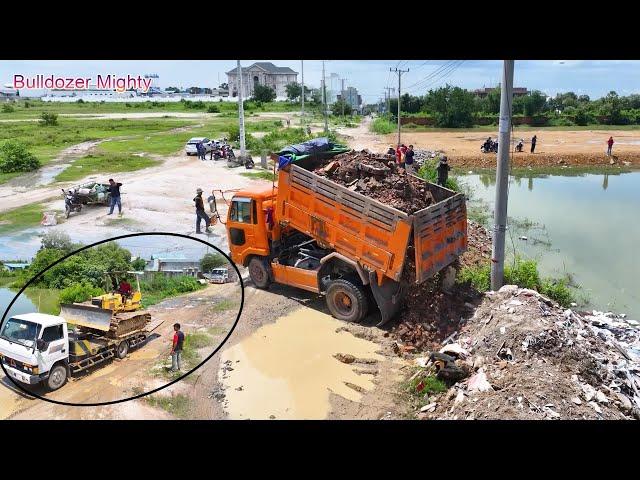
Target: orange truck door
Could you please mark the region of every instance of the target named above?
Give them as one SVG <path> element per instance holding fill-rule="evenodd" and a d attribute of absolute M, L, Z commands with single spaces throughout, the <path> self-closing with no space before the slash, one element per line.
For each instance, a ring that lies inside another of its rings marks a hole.
<path fill-rule="evenodd" d="M 230 247 L 232 254 L 237 254 L 241 256 L 245 250 L 253 248 L 255 244 L 255 231 L 257 220 L 254 215 L 255 205 L 255 200 L 245 197 L 234 197 L 231 204 L 227 227 L 229 232 L 229 237 Z"/>

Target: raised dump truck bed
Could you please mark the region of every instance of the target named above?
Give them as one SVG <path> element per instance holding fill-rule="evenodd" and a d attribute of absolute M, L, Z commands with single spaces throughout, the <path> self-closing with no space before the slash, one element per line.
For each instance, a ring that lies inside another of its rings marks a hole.
<path fill-rule="evenodd" d="M 359 261 L 362 265 L 374 270 L 396 281 L 400 281 L 407 256 L 408 246 L 412 243 L 415 247 L 415 278 L 417 283 L 421 283 L 451 263 L 467 249 L 467 226 L 465 196 L 414 176 L 432 195 L 436 203 L 411 215 L 398 210 L 318 175 L 297 165 L 291 165 L 279 172 L 277 201 L 278 205 L 279 219 L 341 253 Z"/>

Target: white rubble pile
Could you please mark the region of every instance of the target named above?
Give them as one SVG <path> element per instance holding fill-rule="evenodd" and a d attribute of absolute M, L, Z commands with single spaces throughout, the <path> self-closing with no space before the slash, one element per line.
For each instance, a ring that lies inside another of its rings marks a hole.
<path fill-rule="evenodd" d="M 567 418 L 640 418 L 640 321 L 626 319 L 626 315 L 600 311 L 580 312 L 562 308 L 559 304 L 533 290 L 506 285 L 497 292 L 487 292 L 485 299 L 458 334 L 456 343 L 446 344 L 438 353 L 448 355 L 469 374 L 455 382 L 437 403 L 422 411 L 433 412 L 426 418 L 451 418 L 460 416 L 460 409 L 467 405 L 477 407 L 485 395 L 490 412 L 502 409 L 510 419 L 510 412 L 528 410 L 534 418 L 548 419 Z M 416 364 L 425 369 L 433 368 L 428 358 L 416 359 Z M 477 418 L 481 413 L 474 408 L 462 418 Z M 499 385 L 499 379 L 509 378 L 509 386 Z M 509 388 L 513 389 L 511 393 L 504 393 Z M 540 369 L 531 368 L 542 364 Z"/>

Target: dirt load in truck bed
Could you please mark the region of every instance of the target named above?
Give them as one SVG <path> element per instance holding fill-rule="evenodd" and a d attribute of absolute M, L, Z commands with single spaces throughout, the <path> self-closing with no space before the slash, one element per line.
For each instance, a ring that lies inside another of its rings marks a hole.
<path fill-rule="evenodd" d="M 407 174 L 395 161 L 395 156 L 374 154 L 364 150 L 359 152 L 355 151 L 344 153 L 323 161 L 314 167 L 314 172 L 350 189 L 408 214 L 412 214 L 435 203 L 434 198 L 423 182 Z"/>

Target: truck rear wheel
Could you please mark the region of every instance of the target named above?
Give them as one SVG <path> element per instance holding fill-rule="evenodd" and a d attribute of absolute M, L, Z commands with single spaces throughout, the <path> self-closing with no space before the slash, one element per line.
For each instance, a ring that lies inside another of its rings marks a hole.
<path fill-rule="evenodd" d="M 64 365 L 58 364 L 51 369 L 49 376 L 47 380 L 47 386 L 52 392 L 60 388 L 66 383 L 67 377 L 67 369 Z"/>
<path fill-rule="evenodd" d="M 129 349 L 129 345 L 127 341 L 123 341 L 118 345 L 116 355 L 117 353 L 117 358 L 122 359 L 123 359 L 127 356 Z"/>
<path fill-rule="evenodd" d="M 331 282 L 327 288 L 326 297 L 327 305 L 332 315 L 339 320 L 351 322 L 359 322 L 366 316 L 368 309 L 368 302 L 366 294 L 363 288 L 350 280 L 342 279 L 338 279 Z"/>
<path fill-rule="evenodd" d="M 261 289 L 267 289 L 271 282 L 269 273 L 268 268 L 265 261 L 258 257 L 253 257 L 250 261 L 248 266 L 249 270 L 250 277 L 255 286 Z"/>

